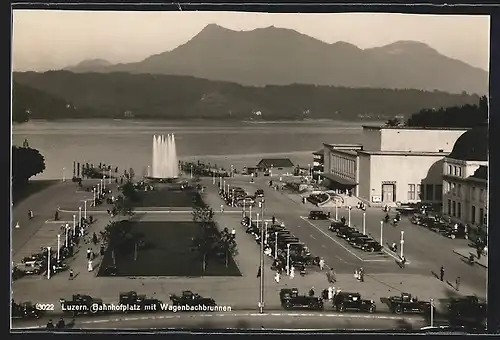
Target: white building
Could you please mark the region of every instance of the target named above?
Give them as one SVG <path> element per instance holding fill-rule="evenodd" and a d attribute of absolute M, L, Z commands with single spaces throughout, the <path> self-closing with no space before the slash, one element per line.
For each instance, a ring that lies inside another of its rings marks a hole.
<path fill-rule="evenodd" d="M 327 180 L 326 184 L 333 189 L 350 190 L 353 195 L 371 204 L 389 204 L 397 202 L 403 203 L 425 201 L 425 202 L 442 203 L 442 173 L 444 158 L 451 152 L 456 141 L 467 129 L 437 129 L 402 127 L 385 127 L 363 126 L 363 144 L 324 144 L 324 169 L 323 177 Z"/>
<path fill-rule="evenodd" d="M 445 158 L 443 166 L 443 214 L 458 222 L 466 224 L 475 228 L 486 227 L 487 223 L 488 205 L 488 187 L 487 183 L 488 161 L 488 135 L 487 126 L 472 129 L 463 134 L 456 142 L 452 152 Z"/>

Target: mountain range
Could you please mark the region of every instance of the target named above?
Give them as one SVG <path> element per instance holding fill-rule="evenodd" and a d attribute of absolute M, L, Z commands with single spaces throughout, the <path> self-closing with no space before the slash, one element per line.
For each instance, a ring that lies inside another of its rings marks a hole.
<path fill-rule="evenodd" d="M 482 95 L 488 93 L 488 72 L 459 60 L 445 56 L 426 44 L 414 41 L 401 41 L 375 48 L 361 49 L 354 45 L 346 42 L 327 43 L 293 30 L 274 26 L 246 31 L 234 31 L 211 23 L 189 41 L 172 50 L 151 56 L 139 62 L 120 64 L 114 64 L 102 59 L 86 60 L 65 70 L 78 73 L 95 72 L 99 73 L 122 72 L 141 74 L 183 75 L 217 81 L 226 81 L 248 86 L 304 84 L 349 87 L 353 88 L 364 87 L 372 88 L 436 90 L 452 93 L 474 93 Z"/>

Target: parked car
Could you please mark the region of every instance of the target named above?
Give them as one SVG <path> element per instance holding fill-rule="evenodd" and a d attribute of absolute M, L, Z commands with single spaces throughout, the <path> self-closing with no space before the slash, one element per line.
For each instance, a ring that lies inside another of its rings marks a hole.
<path fill-rule="evenodd" d="M 379 300 L 383 303 L 387 304 L 391 312 L 398 314 L 409 313 L 416 313 L 421 314 L 430 312 L 431 304 L 427 301 L 420 301 L 416 298 L 412 297 L 410 293 L 401 293 L 401 296 L 394 296 L 387 298 L 382 298 Z"/>
<path fill-rule="evenodd" d="M 298 295 L 298 289 L 293 288 L 291 289 L 280 289 L 280 299 L 282 307 L 286 309 L 301 309 L 322 310 L 324 307 L 323 300 L 319 297 L 314 296 Z"/>
<path fill-rule="evenodd" d="M 314 211 L 310 211 L 309 214 L 308 219 L 313 220 L 326 220 L 329 218 L 329 214 L 326 213 L 320 210 L 312 210 Z"/>
<path fill-rule="evenodd" d="M 343 312 L 351 310 L 361 312 L 367 312 L 372 313 L 376 311 L 376 303 L 372 300 L 363 299 L 359 293 L 339 292 L 334 296 L 333 303 L 333 308 L 340 312 Z"/>
<path fill-rule="evenodd" d="M 362 247 L 362 250 L 369 252 L 380 252 L 383 248 L 383 246 L 378 242 L 374 240 L 367 240 Z"/>

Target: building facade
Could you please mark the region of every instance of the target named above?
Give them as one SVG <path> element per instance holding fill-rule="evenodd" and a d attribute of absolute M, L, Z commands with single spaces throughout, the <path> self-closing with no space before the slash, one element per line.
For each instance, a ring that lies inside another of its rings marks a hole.
<path fill-rule="evenodd" d="M 256 166 L 257 170 L 264 173 L 265 175 L 276 176 L 284 176 L 291 175 L 295 172 L 295 167 L 293 163 L 290 159 L 286 158 L 279 158 L 275 159 L 262 159 Z"/>
<path fill-rule="evenodd" d="M 477 228 L 483 227 L 487 226 L 488 206 L 488 134 L 487 127 L 478 127 L 470 130 L 463 134 L 457 141 L 451 153 L 444 159 L 443 168 L 443 214 L 455 221 L 461 223 Z"/>
<path fill-rule="evenodd" d="M 451 152 L 456 140 L 467 130 L 463 129 L 430 129 L 399 127 L 381 127 L 363 126 L 363 144 L 324 144 L 324 177 L 330 180 L 329 186 L 334 189 L 349 190 L 354 195 L 370 203 L 377 204 L 388 204 L 396 202 L 407 203 L 422 202 L 441 203 L 443 199 L 443 190 L 442 173 L 444 157 Z"/>

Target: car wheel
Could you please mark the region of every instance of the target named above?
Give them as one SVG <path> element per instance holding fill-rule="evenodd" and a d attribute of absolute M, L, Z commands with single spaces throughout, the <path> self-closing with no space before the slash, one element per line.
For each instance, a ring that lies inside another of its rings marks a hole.
<path fill-rule="evenodd" d="M 337 308 L 338 311 L 341 312 L 345 312 L 345 306 L 342 304 L 340 304 Z"/>
<path fill-rule="evenodd" d="M 291 309 L 292 309 L 292 304 L 289 302 L 285 302 L 284 307 L 284 308 L 288 310 Z"/>
<path fill-rule="evenodd" d="M 374 313 L 376 310 L 376 306 L 375 305 L 371 305 L 368 311 L 370 312 L 368 313 Z"/>
<path fill-rule="evenodd" d="M 402 314 L 403 312 L 402 306 L 401 305 L 397 305 L 395 308 L 394 312 L 397 314 Z"/>
<path fill-rule="evenodd" d="M 457 236 L 453 234 L 449 237 L 452 239 L 455 239 L 456 237 Z"/>
<path fill-rule="evenodd" d="M 374 248 L 370 248 L 369 251 L 369 252 L 373 252 L 376 250 Z"/>

